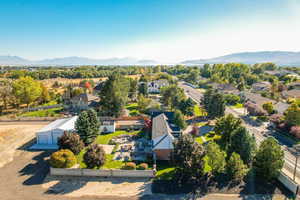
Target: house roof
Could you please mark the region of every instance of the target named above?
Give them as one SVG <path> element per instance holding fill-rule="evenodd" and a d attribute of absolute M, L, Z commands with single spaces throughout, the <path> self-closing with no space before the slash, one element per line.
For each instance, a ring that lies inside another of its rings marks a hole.
<path fill-rule="evenodd" d="M 78 117 L 79 116 L 74 116 L 70 118 L 59 119 L 52 122 L 38 131 L 39 132 L 46 132 L 51 131 L 57 129 L 63 130 L 66 131 L 70 131 L 75 129 L 75 123 Z"/>
<path fill-rule="evenodd" d="M 279 102 L 274 105 L 275 109 L 280 114 L 282 114 L 288 109 L 289 105 L 289 104 L 281 102 Z"/>
<path fill-rule="evenodd" d="M 152 119 L 152 139 L 154 139 L 158 137 L 162 136 L 166 134 L 171 134 L 172 131 L 167 121 L 168 119 L 165 114 L 161 113 L 163 114 L 161 114 L 157 116 Z"/>
<path fill-rule="evenodd" d="M 284 91 L 283 94 L 284 95 L 288 97 L 300 98 L 300 90 L 298 89 L 291 89 L 293 90 Z"/>
<path fill-rule="evenodd" d="M 254 86 L 255 87 L 271 87 L 271 83 L 266 81 L 261 81 L 263 82 L 258 82 L 253 84 L 252 87 Z"/>
<path fill-rule="evenodd" d="M 168 134 L 166 135 L 165 135 L 158 137 L 154 139 L 153 140 L 153 146 L 154 144 L 153 148 L 154 150 L 157 149 L 173 149 L 173 143 L 175 139 L 173 135 L 172 134 Z"/>
<path fill-rule="evenodd" d="M 82 101 L 87 102 L 98 101 L 99 99 L 99 97 L 91 94 L 83 93 L 79 95 L 78 95 L 73 98 L 72 97 L 72 101 Z"/>
<path fill-rule="evenodd" d="M 258 105 L 261 106 L 265 103 L 270 102 L 275 103 L 275 101 L 271 99 L 264 97 L 263 98 L 260 94 L 248 92 L 245 92 L 244 94 L 246 102 L 247 101 L 249 101 Z"/>

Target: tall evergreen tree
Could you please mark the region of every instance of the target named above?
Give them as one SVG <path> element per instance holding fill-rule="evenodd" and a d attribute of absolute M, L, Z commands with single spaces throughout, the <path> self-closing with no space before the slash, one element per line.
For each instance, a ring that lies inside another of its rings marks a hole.
<path fill-rule="evenodd" d="M 208 117 L 212 119 L 217 117 L 221 117 L 224 116 L 225 110 L 225 100 L 222 94 L 218 93 L 216 90 L 212 90 L 210 89 L 205 92 L 203 97 L 201 101 L 205 109 L 208 114 Z"/>
<path fill-rule="evenodd" d="M 257 153 L 254 159 L 254 161 L 253 165 L 257 175 L 268 180 L 275 178 L 279 175 L 279 173 L 283 166 L 284 162 L 284 153 L 277 141 L 277 140 L 272 137 L 268 137 L 270 138 L 265 139 L 260 145 Z"/>
<path fill-rule="evenodd" d="M 100 103 L 99 114 L 103 116 L 113 116 L 117 117 L 120 116 L 128 100 L 129 83 L 128 79 L 127 79 L 116 72 L 112 74 L 104 84 L 103 88 L 100 93 Z"/>
<path fill-rule="evenodd" d="M 75 127 L 76 131 L 79 135 L 81 139 L 85 144 L 89 144 L 93 142 L 99 133 L 100 123 L 96 112 L 92 109 L 89 110 L 81 112 L 77 120 L 76 119 Z"/>
<path fill-rule="evenodd" d="M 228 151 L 230 147 L 231 143 L 232 137 L 235 131 L 236 130 L 240 127 L 241 127 L 242 120 L 238 118 L 236 118 L 231 114 L 228 115 L 223 117 L 217 120 L 216 126 L 215 126 L 214 130 L 217 134 L 221 135 L 219 142 L 222 148 L 226 151 Z"/>
<path fill-rule="evenodd" d="M 257 149 L 256 144 L 256 142 L 254 136 L 251 136 L 245 127 L 238 127 L 234 132 L 232 136 L 231 143 L 228 151 L 230 156 L 232 152 L 234 152 L 238 153 L 245 164 L 249 165 L 251 164 L 253 160 Z"/>

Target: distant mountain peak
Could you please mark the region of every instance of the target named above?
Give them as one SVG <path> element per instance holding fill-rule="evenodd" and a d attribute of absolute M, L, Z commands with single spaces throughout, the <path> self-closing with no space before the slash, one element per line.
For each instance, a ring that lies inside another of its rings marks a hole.
<path fill-rule="evenodd" d="M 182 62 L 182 64 L 186 64 L 190 65 L 197 64 L 203 64 L 208 63 L 212 64 L 217 63 L 221 63 L 238 62 L 248 64 L 252 64 L 266 62 L 272 62 L 277 64 L 278 65 L 300 65 L 300 52 L 280 51 L 259 51 L 255 52 L 243 52 L 235 53 L 209 59 L 203 59 L 187 60 Z"/>

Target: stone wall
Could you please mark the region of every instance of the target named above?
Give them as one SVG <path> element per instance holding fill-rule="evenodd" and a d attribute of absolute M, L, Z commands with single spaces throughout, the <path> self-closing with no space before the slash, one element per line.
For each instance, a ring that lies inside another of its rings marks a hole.
<path fill-rule="evenodd" d="M 154 171 L 152 170 L 96 170 L 92 169 L 68 168 L 52 168 L 51 166 L 50 171 L 50 175 L 59 176 L 75 176 L 94 177 L 116 177 L 135 178 L 145 178 L 149 177 L 150 178 L 154 177 Z"/>

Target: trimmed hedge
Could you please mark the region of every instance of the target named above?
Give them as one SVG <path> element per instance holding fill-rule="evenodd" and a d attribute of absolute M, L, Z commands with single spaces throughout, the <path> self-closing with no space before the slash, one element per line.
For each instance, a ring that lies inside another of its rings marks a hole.
<path fill-rule="evenodd" d="M 142 163 L 138 165 L 137 169 L 140 170 L 147 170 L 148 168 L 148 164 L 146 163 Z"/>
<path fill-rule="evenodd" d="M 53 153 L 50 158 L 49 162 L 52 167 L 57 168 L 69 168 L 73 166 L 77 163 L 77 160 L 73 152 L 67 149 L 63 149 Z"/>
<path fill-rule="evenodd" d="M 129 162 L 125 164 L 125 167 L 124 165 L 122 169 L 127 170 L 132 170 L 136 169 L 136 164 L 133 162 Z"/>

